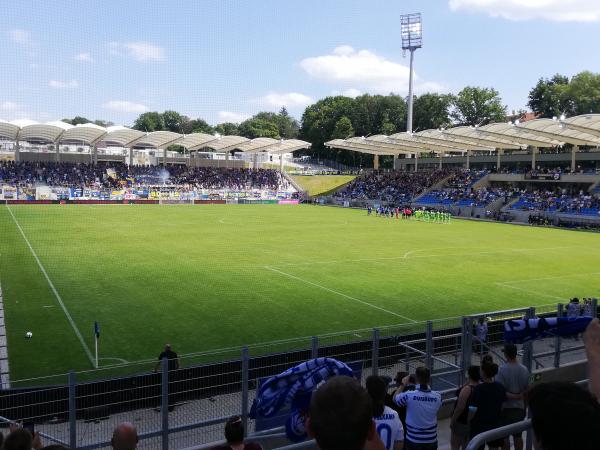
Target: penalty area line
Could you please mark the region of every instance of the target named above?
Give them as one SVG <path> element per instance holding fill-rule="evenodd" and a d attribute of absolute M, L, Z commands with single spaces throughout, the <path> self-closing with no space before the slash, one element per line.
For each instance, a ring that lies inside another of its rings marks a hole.
<path fill-rule="evenodd" d="M 39 258 L 12 211 L 8 204 L 6 206 L 13 220 L 30 251 L 37 263 L 49 286 L 64 313 L 76 336 L 80 342 L 91 364 L 95 366 L 95 361 L 93 356 L 82 335 L 69 312 L 63 302 L 61 297 L 46 271 Z"/>
<path fill-rule="evenodd" d="M 287 277 L 318 288 L 329 292 L 335 294 L 344 298 L 350 300 L 395 316 L 416 324 L 417 321 L 389 310 L 383 308 L 340 292 L 319 284 L 310 281 L 267 265 L 263 266 L 266 270 L 274 272 Z"/>

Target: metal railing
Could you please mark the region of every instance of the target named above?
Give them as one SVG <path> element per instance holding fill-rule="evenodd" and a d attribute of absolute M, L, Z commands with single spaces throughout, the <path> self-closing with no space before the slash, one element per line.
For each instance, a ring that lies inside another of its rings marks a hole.
<path fill-rule="evenodd" d="M 481 316 L 489 318 L 487 340 L 483 345 L 484 351 L 500 357 L 503 341 L 503 321 L 510 318 L 539 315 L 562 315 L 563 306 L 546 306 L 500 311 L 470 316 L 360 330 L 287 340 L 185 355 L 180 358 L 181 368 L 170 367 L 165 360 L 157 373 L 151 371 L 157 361 L 147 361 L 109 366 L 94 370 L 29 380 L 12 381 L 12 388 L 0 391 L 1 421 L 33 422 L 46 439 L 76 449 L 90 450 L 109 447 L 113 430 L 119 422 L 130 421 L 138 427 L 142 448 L 189 448 L 222 440 L 224 423 L 233 415 L 241 415 L 249 435 L 282 434 L 279 425 L 249 418 L 249 412 L 260 381 L 314 357 L 330 357 L 359 366 L 361 382 L 372 373 L 393 377 L 400 371 L 414 372 L 417 366 L 425 365 L 431 369 L 433 389 L 444 391 L 447 402 L 457 387 L 463 384 L 465 370 L 469 365 L 480 363 L 475 326 Z M 528 368 L 557 367 L 564 363 L 586 359 L 581 341 L 556 337 L 521 346 L 522 361 Z M 595 302 L 593 314 L 598 314 Z"/>

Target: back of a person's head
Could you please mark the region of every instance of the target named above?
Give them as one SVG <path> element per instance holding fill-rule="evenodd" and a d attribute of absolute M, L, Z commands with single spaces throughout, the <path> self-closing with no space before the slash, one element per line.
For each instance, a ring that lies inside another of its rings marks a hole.
<path fill-rule="evenodd" d="M 415 374 L 416 382 L 419 384 L 424 385 L 428 385 L 430 381 L 431 377 L 431 374 L 429 369 L 423 366 L 416 368 Z"/>
<path fill-rule="evenodd" d="M 226 422 L 225 429 L 225 438 L 228 444 L 239 444 L 243 442 L 244 438 L 244 429 L 242 419 L 238 416 L 234 416 Z"/>
<path fill-rule="evenodd" d="M 128 422 L 124 422 L 119 425 L 115 428 L 111 442 L 111 444 L 114 450 L 134 450 L 137 446 L 139 440 L 138 436 L 137 431 L 134 425 Z"/>
<path fill-rule="evenodd" d="M 533 429 L 536 439 L 544 450 L 561 450 L 568 449 L 587 450 L 600 449 L 600 435 L 597 428 L 600 423 L 600 405 L 590 392 L 571 383 L 563 382 L 552 382 L 535 385 L 528 394 Z M 565 423 L 573 423 L 577 426 L 565 429 Z"/>
<path fill-rule="evenodd" d="M 387 390 L 387 384 L 383 378 L 375 375 L 370 375 L 366 380 L 366 388 L 373 402 L 373 416 L 377 417 L 382 415 L 385 407 L 384 403 Z"/>
<path fill-rule="evenodd" d="M 511 343 L 507 343 L 504 347 L 504 352 L 505 356 L 509 359 L 515 359 L 517 356 L 517 349 L 516 345 Z"/>
<path fill-rule="evenodd" d="M 4 440 L 2 450 L 31 450 L 33 443 L 33 437 L 30 431 L 26 429 L 20 428 L 9 433 L 7 437 Z"/>
<path fill-rule="evenodd" d="M 481 364 L 481 373 L 483 377 L 488 378 L 492 378 L 496 376 L 498 372 L 498 365 L 492 362 L 487 361 Z"/>
<path fill-rule="evenodd" d="M 313 393 L 310 405 L 309 414 L 310 431 L 316 440 L 321 450 L 362 450 L 372 426 L 372 401 L 366 390 L 353 378 L 341 376 L 331 378 Z"/>
<path fill-rule="evenodd" d="M 470 380 L 476 381 L 480 381 L 481 379 L 481 373 L 480 366 L 474 365 L 468 367 L 468 376 Z"/>

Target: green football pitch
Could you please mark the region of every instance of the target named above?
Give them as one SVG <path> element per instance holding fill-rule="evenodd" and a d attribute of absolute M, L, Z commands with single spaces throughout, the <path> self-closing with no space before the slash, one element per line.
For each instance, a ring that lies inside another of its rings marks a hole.
<path fill-rule="evenodd" d="M 101 328 L 101 365 L 155 358 L 166 341 L 181 354 L 296 337 L 427 320 L 532 305 L 555 304 L 571 297 L 600 296 L 600 234 L 457 220 L 448 225 L 368 217 L 364 211 L 314 206 L 247 205 L 174 206 L 120 205 L 17 205 L 0 207 L 0 281 L 3 293 L 11 376 L 13 380 L 90 368 L 94 345 L 93 324 L 97 320 Z M 33 339 L 25 339 L 25 332 L 32 331 Z"/>

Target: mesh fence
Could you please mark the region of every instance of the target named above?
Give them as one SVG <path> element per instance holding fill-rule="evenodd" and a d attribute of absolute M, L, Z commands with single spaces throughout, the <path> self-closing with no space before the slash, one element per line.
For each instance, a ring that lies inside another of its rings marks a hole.
<path fill-rule="evenodd" d="M 13 380 L 11 389 L 0 392 L 2 420 L 35 423 L 36 430 L 42 433 L 45 444 L 60 443 L 69 447 L 72 439 L 78 448 L 108 448 L 113 431 L 123 421 L 133 422 L 141 436 L 140 448 L 163 448 L 163 438 L 168 438 L 169 448 L 184 448 L 208 444 L 223 439 L 223 423 L 232 416 L 241 414 L 247 422 L 249 433 L 270 429 L 271 423 L 246 418 L 261 381 L 314 357 L 331 357 L 347 363 L 360 373 L 362 382 L 374 372 L 394 379 L 398 373 L 411 374 L 420 366 L 428 366 L 432 371 L 434 389 L 444 391 L 453 389 L 461 384 L 466 355 L 471 357 L 470 363 L 479 364 L 482 353 L 491 353 L 495 360 L 502 362 L 503 322 L 508 319 L 539 316 L 551 317 L 557 314 L 557 305 L 545 305 L 535 308 L 493 312 L 475 316 L 406 324 L 259 344 L 246 348 L 238 347 L 182 356 L 179 360 L 179 367 L 164 367 L 156 361 L 144 361 L 76 373 L 28 380 Z M 582 342 L 577 335 L 569 338 L 543 339 L 531 344 L 531 362 L 533 370 L 585 359 Z M 485 344 L 481 346 L 476 338 L 481 320 L 489 326 Z M 527 346 L 521 346 L 521 354 L 525 361 Z"/>

